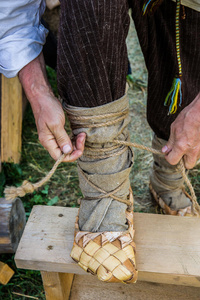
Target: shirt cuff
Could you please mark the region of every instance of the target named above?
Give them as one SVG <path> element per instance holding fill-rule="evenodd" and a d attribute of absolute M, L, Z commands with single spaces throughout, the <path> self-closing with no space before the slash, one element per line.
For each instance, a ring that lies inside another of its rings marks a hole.
<path fill-rule="evenodd" d="M 0 40 L 0 73 L 9 78 L 15 77 L 22 68 L 37 57 L 41 53 L 44 43 L 45 45 L 46 37 L 49 31 L 41 24 L 37 27 L 28 27 L 22 28 L 13 34 L 6 37 Z"/>

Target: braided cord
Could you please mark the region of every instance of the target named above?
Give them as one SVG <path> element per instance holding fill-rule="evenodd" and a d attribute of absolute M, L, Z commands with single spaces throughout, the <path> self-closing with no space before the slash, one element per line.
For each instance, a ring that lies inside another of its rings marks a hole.
<path fill-rule="evenodd" d="M 175 25 L 176 39 L 176 52 L 177 56 L 178 68 L 179 77 L 183 76 L 182 75 L 182 68 L 180 54 L 180 14 L 181 0 L 177 0 L 176 11 Z"/>

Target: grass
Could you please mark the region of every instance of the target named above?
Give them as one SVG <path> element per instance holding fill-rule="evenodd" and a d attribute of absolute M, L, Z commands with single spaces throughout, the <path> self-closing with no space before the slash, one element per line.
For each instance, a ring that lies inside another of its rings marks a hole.
<path fill-rule="evenodd" d="M 23 142 L 21 163 L 18 165 L 4 163 L 2 172 L 0 174 L 0 196 L 2 196 L 5 185 L 20 185 L 24 179 L 35 182 L 41 179 L 51 168 L 54 162 L 44 148 L 40 145 L 35 124 L 34 119 L 30 106 L 28 106 L 25 115 L 23 123 Z M 144 145 L 151 146 L 151 139 L 152 133 L 146 121 L 146 97 L 147 73 L 144 62 L 133 25 L 132 25 L 129 32 L 128 43 L 129 58 L 134 71 L 132 77 L 128 79 L 132 87 L 129 91 L 130 105 L 130 112 L 132 119 L 130 126 L 131 140 Z M 77 206 L 77 199 L 82 197 L 78 182 L 76 163 L 61 164 L 49 183 L 36 192 L 23 198 L 24 206 L 28 217 L 34 204 L 55 205 L 74 207 Z M 27 299 L 26 295 L 34 297 L 37 299 L 45 299 L 40 273 L 35 271 L 19 270 L 15 267 L 13 255 L 6 254 L 1 256 L 0 260 L 8 264 L 15 272 L 15 274 L 9 283 L 5 286 L 0 285 L 0 299 L 5 300 L 10 300 Z M 155 212 L 155 206 L 151 200 L 148 188 L 150 166 L 152 162 L 152 156 L 149 152 L 135 150 L 135 161 L 131 173 L 130 178 L 135 200 L 135 211 L 144 212 Z M 191 177 L 197 196 L 200 196 L 199 182 L 200 180 L 200 168 L 194 168 L 191 173 Z M 47 67 L 48 76 L 55 93 L 57 95 L 56 77 L 55 72 L 51 69 Z M 69 133 L 69 125 L 67 122 L 66 129 Z"/>

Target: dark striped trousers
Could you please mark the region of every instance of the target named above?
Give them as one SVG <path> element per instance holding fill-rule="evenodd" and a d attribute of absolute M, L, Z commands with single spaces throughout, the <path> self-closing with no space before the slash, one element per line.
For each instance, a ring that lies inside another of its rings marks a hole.
<path fill-rule="evenodd" d="M 128 9 L 132 8 L 132 14 L 135 24 L 148 71 L 148 85 L 147 118 L 152 130 L 161 138 L 168 139 L 171 124 L 179 112 L 193 100 L 200 91 L 200 13 L 185 7 L 186 17 L 180 21 L 181 54 L 183 74 L 183 94 L 184 102 L 175 115 L 168 115 L 168 107 L 164 107 L 164 100 L 171 86 L 174 77 L 178 70 L 177 65 L 175 43 L 175 14 L 176 4 L 169 0 L 165 0 L 152 17 L 143 17 L 141 13 L 142 0 L 61 0 L 61 10 L 58 46 L 58 84 L 59 92 L 64 101 L 70 105 L 84 107 L 93 107 L 108 103 L 122 97 L 125 91 L 127 68 L 127 58 L 126 39 L 129 27 L 129 20 Z"/>

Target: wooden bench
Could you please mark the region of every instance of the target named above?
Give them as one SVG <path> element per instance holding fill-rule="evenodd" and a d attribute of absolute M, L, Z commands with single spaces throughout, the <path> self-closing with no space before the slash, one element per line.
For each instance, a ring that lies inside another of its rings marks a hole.
<path fill-rule="evenodd" d="M 180 217 L 138 213 L 134 214 L 136 232 L 135 239 L 137 247 L 137 267 L 139 271 L 139 278 L 138 283 L 131 285 L 103 283 L 93 276 L 84 272 L 70 257 L 70 253 L 73 242 L 74 224 L 78 209 L 72 208 L 41 206 L 34 206 L 26 226 L 15 256 L 15 261 L 18 268 L 36 270 L 40 270 L 42 277 L 47 300 L 63 300 L 70 299 L 74 300 L 99 299 L 108 298 L 117 300 L 120 299 L 151 299 L 155 300 L 166 299 L 200 299 L 200 218 Z"/>

